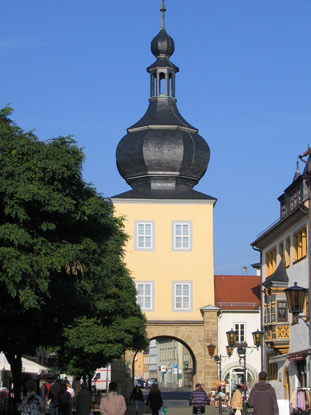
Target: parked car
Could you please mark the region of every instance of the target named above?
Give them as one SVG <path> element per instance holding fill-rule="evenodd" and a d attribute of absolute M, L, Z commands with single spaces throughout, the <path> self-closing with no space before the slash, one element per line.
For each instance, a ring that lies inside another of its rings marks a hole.
<path fill-rule="evenodd" d="M 147 388 L 151 388 L 152 386 L 152 384 L 157 383 L 158 383 L 157 380 L 157 378 L 149 378 L 147 381 Z"/>
<path fill-rule="evenodd" d="M 136 386 L 137 385 L 142 389 L 146 387 L 146 381 L 143 379 L 138 379 L 134 382 L 136 382 Z"/>

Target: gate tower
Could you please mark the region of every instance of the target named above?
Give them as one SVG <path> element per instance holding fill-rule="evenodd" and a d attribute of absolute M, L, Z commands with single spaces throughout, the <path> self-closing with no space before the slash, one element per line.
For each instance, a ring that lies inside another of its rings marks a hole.
<path fill-rule="evenodd" d="M 127 129 L 127 133 L 119 143 L 116 154 L 117 166 L 120 174 L 133 189 L 112 198 L 116 215 L 125 217 L 125 231 L 130 237 L 127 243 L 125 261 L 132 274 L 137 290 L 137 300 L 147 318 L 147 333 L 150 339 L 158 337 L 171 337 L 182 342 L 190 351 L 194 360 L 194 382 L 203 382 L 207 390 L 215 386 L 217 375 L 217 366 L 207 353 L 207 345 L 212 342 L 217 345 L 217 309 L 214 305 L 213 215 L 213 209 L 217 199 L 192 189 L 206 172 L 210 157 L 210 149 L 205 140 L 198 134 L 198 130 L 184 119 L 177 108 L 175 93 L 176 86 L 175 79 L 179 69 L 170 60 L 175 48 L 173 39 L 167 32 L 165 26 L 165 6 L 162 0 L 160 31 L 151 42 L 151 51 L 157 60 L 146 69 L 150 75 L 150 92 L 149 105 L 145 114 L 140 120 Z"/>

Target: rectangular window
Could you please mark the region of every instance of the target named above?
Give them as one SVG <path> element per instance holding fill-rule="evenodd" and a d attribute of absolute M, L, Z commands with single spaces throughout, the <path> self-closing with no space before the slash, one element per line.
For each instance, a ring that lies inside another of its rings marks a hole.
<path fill-rule="evenodd" d="M 154 250 L 154 222 L 152 221 L 147 222 L 139 221 L 135 221 L 135 250 Z"/>
<path fill-rule="evenodd" d="M 173 311 L 192 311 L 192 283 L 190 282 L 173 282 Z"/>
<path fill-rule="evenodd" d="M 266 254 L 266 278 L 273 274 L 273 273 L 276 269 L 276 247 L 271 248 Z"/>
<path fill-rule="evenodd" d="M 294 263 L 306 257 L 307 251 L 307 245 L 306 230 L 306 226 L 305 226 L 293 235 L 293 263 Z"/>
<path fill-rule="evenodd" d="M 154 299 L 153 300 L 154 294 L 154 283 L 152 282 L 136 282 L 135 285 L 136 285 L 137 297 L 136 295 L 137 300 L 137 304 L 140 306 L 143 311 L 154 311 L 153 307 Z"/>
<path fill-rule="evenodd" d="M 173 227 L 172 232 L 173 236 L 172 247 L 173 251 L 190 251 L 192 248 L 192 225 L 191 221 L 183 221 L 181 222 L 173 221 L 172 225 Z"/>
<path fill-rule="evenodd" d="M 286 267 L 289 267 L 290 265 L 290 238 L 289 236 L 286 240 L 286 248 L 285 257 Z"/>
<path fill-rule="evenodd" d="M 277 321 L 280 322 L 286 322 L 288 321 L 287 310 L 287 302 L 285 301 L 277 301 Z"/>
<path fill-rule="evenodd" d="M 245 333 L 246 326 L 245 323 L 234 323 L 234 330 L 237 331 L 238 335 L 237 336 L 237 342 L 244 342 L 246 338 Z"/>

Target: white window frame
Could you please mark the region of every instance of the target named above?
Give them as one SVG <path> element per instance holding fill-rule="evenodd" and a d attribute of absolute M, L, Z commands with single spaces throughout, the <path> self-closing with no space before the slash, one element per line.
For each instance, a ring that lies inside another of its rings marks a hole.
<path fill-rule="evenodd" d="M 140 221 L 136 220 L 134 223 L 135 228 L 134 232 L 135 250 L 138 251 L 154 251 L 155 247 L 155 230 L 154 221 Z M 146 227 L 150 225 L 150 235 L 148 235 Z M 140 242 L 140 238 L 144 239 L 143 240 L 143 245 L 139 246 Z M 148 246 L 147 239 L 148 238 L 149 238 L 150 246 Z M 143 227 L 143 232 L 141 233 L 140 227 Z"/>
<path fill-rule="evenodd" d="M 172 250 L 175 251 L 192 251 L 192 221 L 172 221 Z M 179 225 L 182 229 L 180 234 L 177 234 L 177 228 Z M 176 242 L 179 237 L 181 240 L 181 246 L 179 246 L 180 244 Z M 186 224 L 188 229 L 187 233 L 184 232 L 185 226 Z M 189 243 L 185 244 L 184 243 L 188 238 L 188 242 Z"/>
<path fill-rule="evenodd" d="M 138 305 L 140 305 L 142 311 L 154 311 L 154 281 L 137 281 L 135 282 L 136 292 L 136 301 Z M 138 290 L 140 284 L 143 288 L 143 293 L 139 296 Z M 150 299 L 150 305 L 146 307 L 146 298 Z M 147 286 L 150 286 L 150 293 L 146 294 L 146 290 Z M 138 301 L 138 297 L 142 297 L 142 302 L 140 301 L 141 302 Z"/>
<path fill-rule="evenodd" d="M 172 310 L 175 312 L 192 312 L 193 310 L 193 303 L 192 298 L 193 292 L 192 285 L 192 281 L 173 281 L 172 284 L 172 291 L 173 295 L 172 302 Z M 185 298 L 188 298 L 188 307 L 183 307 Z M 184 293 L 184 287 L 188 286 L 188 293 L 186 296 Z M 180 285 L 182 290 L 181 294 L 177 293 L 177 289 Z M 179 303 L 181 298 L 181 302 L 182 306 L 181 307 L 177 306 L 177 298 Z"/>
<path fill-rule="evenodd" d="M 234 330 L 238 332 L 237 338 L 237 342 L 245 342 L 246 340 L 246 323 L 244 322 L 234 322 L 233 327 L 234 325 Z M 241 338 L 242 336 L 241 337 L 242 325 L 243 327 L 244 335 L 243 333 L 244 339 Z M 239 327 L 236 327 L 237 326 Z"/>

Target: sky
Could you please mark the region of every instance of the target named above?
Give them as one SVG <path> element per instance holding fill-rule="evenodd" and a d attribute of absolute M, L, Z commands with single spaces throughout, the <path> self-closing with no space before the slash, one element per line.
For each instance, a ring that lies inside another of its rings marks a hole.
<path fill-rule="evenodd" d="M 311 0 L 166 0 L 165 28 L 175 43 L 175 51 L 170 60 L 181 69 L 176 78 L 176 94 L 179 111 L 186 120 L 197 128 L 212 150 L 208 170 L 195 189 L 217 198 L 214 214 L 214 252 L 215 274 L 244 274 L 243 266 L 249 276 L 256 273 L 250 265 L 259 262 L 259 255 L 250 245 L 259 234 L 279 218 L 279 203 L 277 199 L 293 180 L 298 155 L 305 151 L 311 143 L 311 23 Z M 13 120 L 25 130 L 33 130 L 41 140 L 72 134 L 87 156 L 82 170 L 85 181 L 94 185 L 99 192 L 108 198 L 131 189 L 119 175 L 116 165 L 115 151 L 126 130 L 143 116 L 148 106 L 149 90 L 149 75 L 145 69 L 156 60 L 150 50 L 151 39 L 159 33 L 161 22 L 161 0 L 12 0 L 1 3 L 0 48 L 0 107 L 10 104 L 14 109 Z"/>

